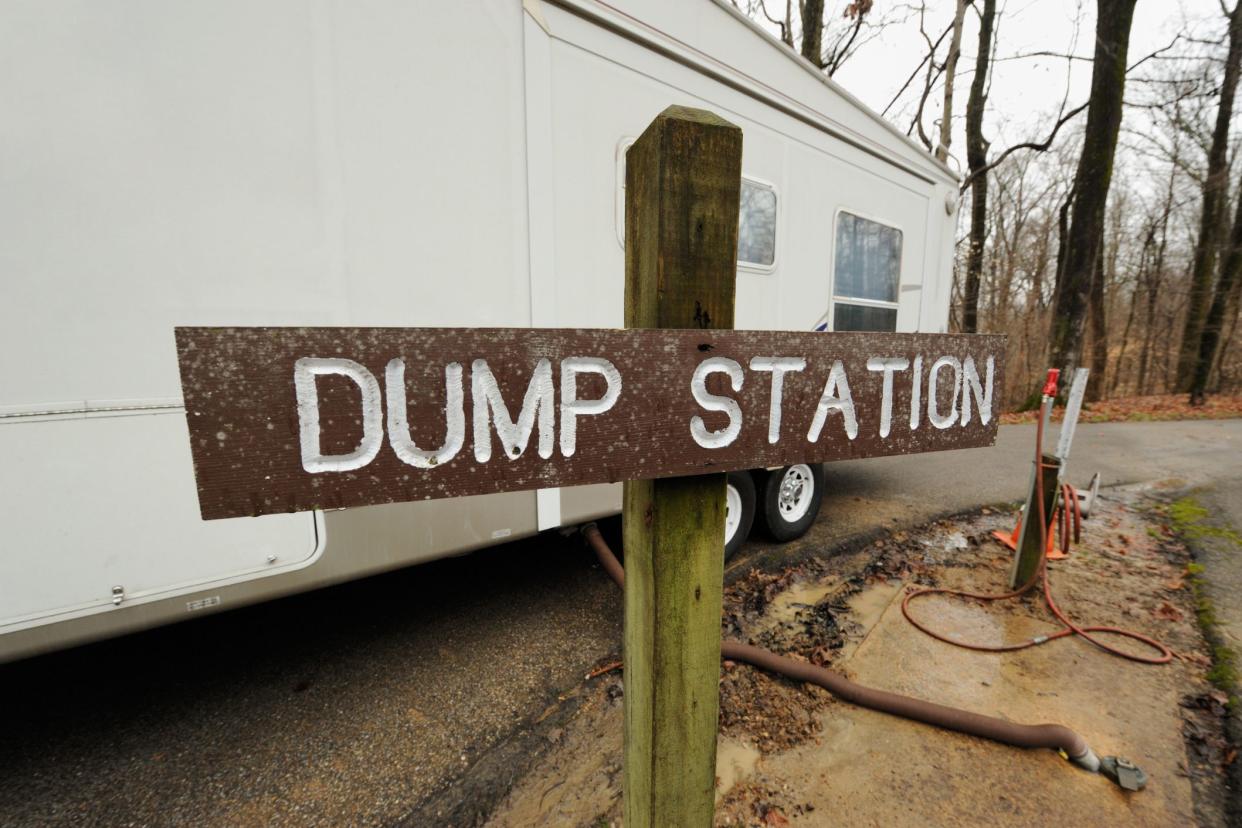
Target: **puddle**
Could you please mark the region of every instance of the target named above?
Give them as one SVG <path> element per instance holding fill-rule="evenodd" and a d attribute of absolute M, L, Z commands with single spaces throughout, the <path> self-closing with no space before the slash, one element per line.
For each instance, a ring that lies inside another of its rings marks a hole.
<path fill-rule="evenodd" d="M 793 584 L 773 598 L 766 609 L 756 633 L 765 632 L 783 628 L 797 627 L 802 623 L 798 615 L 822 602 L 842 586 L 840 580 L 835 578 L 807 581 Z"/>
<path fill-rule="evenodd" d="M 975 602 L 947 596 L 931 596 L 910 605 L 912 614 L 932 624 L 936 630 L 952 640 L 986 646 L 1001 646 L 1021 642 L 1042 634 L 1046 636 L 1059 628 L 1047 619 L 1038 619 L 1022 614 L 1015 614 L 1010 606 Z"/>
<path fill-rule="evenodd" d="M 902 589 L 902 583 L 897 581 L 875 583 L 869 586 L 850 598 L 848 602 L 851 613 L 851 619 L 866 629 L 870 629 L 876 624 L 895 596 Z"/>
<path fill-rule="evenodd" d="M 903 584 L 899 579 L 887 582 L 879 582 L 866 587 L 848 599 L 850 628 L 858 633 L 848 636 L 837 659 L 842 663 L 848 660 L 879 623 L 885 612 L 902 590 Z"/>
<path fill-rule="evenodd" d="M 923 562 L 927 564 L 935 564 L 948 561 L 954 554 L 969 548 L 969 541 L 963 532 L 959 531 L 948 533 L 941 533 L 922 540 L 921 543 L 925 550 L 923 556 Z"/>
<path fill-rule="evenodd" d="M 768 611 L 769 615 L 780 621 L 795 621 L 798 612 L 817 605 L 836 589 L 838 582 L 835 578 L 821 581 L 809 582 L 795 584 L 774 598 Z"/>
<path fill-rule="evenodd" d="M 753 771 L 760 756 L 758 749 L 743 742 L 723 736 L 718 739 L 717 748 L 716 773 L 717 780 L 716 801 L 718 802 L 740 781 L 749 776 Z"/>

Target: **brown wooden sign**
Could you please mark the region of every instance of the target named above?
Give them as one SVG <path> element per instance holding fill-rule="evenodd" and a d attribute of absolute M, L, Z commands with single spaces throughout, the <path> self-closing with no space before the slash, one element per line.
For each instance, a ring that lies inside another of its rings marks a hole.
<path fill-rule="evenodd" d="M 176 337 L 202 515 L 207 519 L 451 497 L 514 490 L 689 475 L 718 471 L 986 446 L 996 439 L 1005 337 L 927 334 L 669 330 L 309 328 L 177 328 Z"/>

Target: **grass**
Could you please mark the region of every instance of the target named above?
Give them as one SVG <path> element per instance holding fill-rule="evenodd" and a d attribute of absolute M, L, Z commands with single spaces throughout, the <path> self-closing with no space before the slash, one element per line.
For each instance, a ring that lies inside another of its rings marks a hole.
<path fill-rule="evenodd" d="M 1236 546 L 1242 547 L 1242 535 L 1232 528 L 1219 526 L 1204 522 L 1210 512 L 1192 497 L 1185 497 L 1171 504 L 1167 512 L 1174 530 L 1183 537 L 1198 539 L 1210 537 L 1229 541 Z"/>
<path fill-rule="evenodd" d="M 1235 694 L 1239 685 L 1238 654 L 1225 643 L 1219 629 L 1219 621 L 1215 608 L 1206 593 L 1205 568 L 1201 563 L 1190 562 L 1186 567 L 1186 580 L 1192 592 L 1197 620 L 1211 647 L 1212 665 L 1205 677 L 1217 688 L 1229 695 L 1229 707 L 1233 710 L 1238 704 L 1238 698 Z M 1242 548 L 1242 535 L 1230 528 L 1217 526 L 1206 522 L 1210 512 L 1193 497 L 1187 495 L 1161 510 L 1168 519 L 1170 528 L 1175 535 L 1185 539 L 1218 538 Z"/>

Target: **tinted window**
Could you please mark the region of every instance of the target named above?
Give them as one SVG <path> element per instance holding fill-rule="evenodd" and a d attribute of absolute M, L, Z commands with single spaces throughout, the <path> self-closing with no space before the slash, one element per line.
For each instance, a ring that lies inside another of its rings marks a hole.
<path fill-rule="evenodd" d="M 743 178 L 741 187 L 738 244 L 738 262 L 768 266 L 774 264 L 776 236 L 776 194 L 771 188 Z"/>
<path fill-rule="evenodd" d="M 888 308 L 846 304 L 839 301 L 835 304 L 833 330 L 838 331 L 896 331 L 897 312 L 896 308 Z"/>
<path fill-rule="evenodd" d="M 837 223 L 835 274 L 835 293 L 837 297 L 865 299 L 896 303 L 898 298 L 902 244 L 902 233 L 898 229 L 847 213 L 840 213 Z"/>
<path fill-rule="evenodd" d="M 837 218 L 834 272 L 833 329 L 839 331 L 896 331 L 902 248 L 902 232 L 898 229 L 842 211 Z"/>

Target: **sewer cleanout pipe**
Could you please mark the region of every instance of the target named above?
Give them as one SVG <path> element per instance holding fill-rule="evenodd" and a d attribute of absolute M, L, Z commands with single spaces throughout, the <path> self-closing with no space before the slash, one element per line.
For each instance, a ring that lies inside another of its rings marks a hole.
<path fill-rule="evenodd" d="M 1046 748 L 1061 751 L 1078 766 L 1091 772 L 1102 773 L 1128 790 L 1138 790 L 1146 783 L 1145 775 L 1125 759 L 1111 756 L 1100 759 L 1091 749 L 1082 736 L 1066 726 L 1055 724 L 1026 725 L 1012 722 L 861 685 L 825 668 L 779 655 L 759 647 L 724 639 L 721 643 L 721 658 L 743 662 L 795 680 L 820 686 L 842 700 L 867 708 L 959 732 L 1023 748 Z M 594 551 L 601 565 L 616 584 L 624 590 L 625 571 L 593 522 L 582 527 L 582 534 Z"/>

